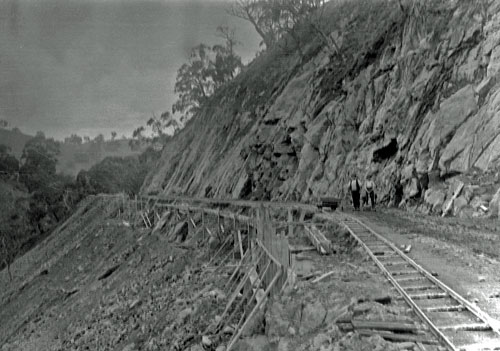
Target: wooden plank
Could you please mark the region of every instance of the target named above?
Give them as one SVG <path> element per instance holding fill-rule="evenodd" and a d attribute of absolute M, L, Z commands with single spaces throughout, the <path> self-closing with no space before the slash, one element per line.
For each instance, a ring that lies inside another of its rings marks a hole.
<path fill-rule="evenodd" d="M 385 339 L 393 341 L 402 341 L 419 342 L 425 344 L 438 345 L 439 343 L 435 340 L 430 339 L 425 336 L 410 334 L 395 333 L 379 330 L 359 330 L 358 333 L 363 336 L 368 336 L 379 335 Z"/>
<path fill-rule="evenodd" d="M 460 183 L 452 197 L 448 202 L 442 214 L 442 217 L 444 217 L 448 214 L 452 207 L 455 199 L 457 198 L 464 186 L 464 183 Z"/>
<path fill-rule="evenodd" d="M 266 299 L 270 292 L 277 279 L 278 279 L 281 272 L 279 270 L 277 274 L 277 275 L 273 277 L 273 278 L 270 284 L 266 289 L 262 298 L 256 305 L 249 315 L 248 316 L 243 324 L 239 329 L 238 327 L 238 332 L 233 337 L 229 343 L 227 349 L 225 350 L 229 351 L 231 350 L 237 340 L 238 340 L 245 329 L 247 325 L 252 319 L 254 315 L 259 309 L 263 303 L 264 303 L 268 300 Z"/>
<path fill-rule="evenodd" d="M 352 320 L 351 323 L 355 329 L 365 329 L 382 330 L 404 332 L 416 332 L 422 330 L 418 325 L 401 322 L 376 321 L 372 320 Z"/>
<path fill-rule="evenodd" d="M 244 256 L 244 254 L 242 242 L 241 232 L 239 229 L 237 232 L 238 237 L 238 241 L 240 253 L 241 256 L 239 257 L 243 258 Z"/>
<path fill-rule="evenodd" d="M 290 252 L 293 253 L 297 253 L 305 251 L 312 251 L 316 250 L 316 247 L 314 246 L 296 245 L 290 245 Z"/>
<path fill-rule="evenodd" d="M 325 273 L 318 277 L 313 280 L 312 283 L 316 283 L 320 281 L 337 272 L 338 271 L 335 270 Z"/>

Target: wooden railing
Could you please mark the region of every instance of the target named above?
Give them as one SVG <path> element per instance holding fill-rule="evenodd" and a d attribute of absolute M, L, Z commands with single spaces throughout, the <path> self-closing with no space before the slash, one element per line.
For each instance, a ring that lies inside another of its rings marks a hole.
<path fill-rule="evenodd" d="M 176 213 L 180 220 L 188 222 L 188 236 L 202 235 L 202 241 L 211 236 L 219 239 L 220 247 L 210 258 L 208 266 L 215 264 L 219 267 L 225 265 L 231 252 L 238 261 L 225 287 L 229 297 L 224 311 L 218 324 L 206 332 L 214 334 L 221 333 L 227 325 L 236 325 L 236 329 L 225 350 L 230 351 L 245 329 L 268 299 L 280 294 L 286 285 L 292 271 L 292 258 L 288 238 L 298 226 L 305 227 L 309 238 L 318 251 L 323 254 L 328 253 L 323 238 L 318 237 L 318 229 L 305 219 L 306 212 L 316 212 L 318 207 L 307 204 L 252 201 L 149 196 L 132 199 L 118 198 L 118 201 L 123 201 L 122 208 L 127 210 L 122 213 L 133 223 L 160 230 L 165 223 L 168 211 Z M 227 252 L 231 242 L 233 243 L 233 248 Z M 236 213 L 243 210 L 246 214 Z M 297 213 L 299 218 L 294 220 Z"/>

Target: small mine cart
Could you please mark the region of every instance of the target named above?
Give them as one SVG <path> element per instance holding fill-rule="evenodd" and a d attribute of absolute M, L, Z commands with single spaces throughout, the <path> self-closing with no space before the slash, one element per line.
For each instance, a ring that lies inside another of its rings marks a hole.
<path fill-rule="evenodd" d="M 320 210 L 325 207 L 328 208 L 328 207 L 332 209 L 332 210 L 336 210 L 339 206 L 341 202 L 341 200 L 340 198 L 328 197 L 320 197 L 318 202 L 317 205 L 317 206 Z"/>

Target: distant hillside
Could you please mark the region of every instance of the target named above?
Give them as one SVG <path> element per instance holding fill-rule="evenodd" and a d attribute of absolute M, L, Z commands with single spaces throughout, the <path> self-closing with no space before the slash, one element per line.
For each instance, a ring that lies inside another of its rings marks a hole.
<path fill-rule="evenodd" d="M 107 157 L 124 157 L 134 155 L 139 155 L 148 145 L 144 145 L 135 150 L 130 148 L 128 139 L 119 139 L 121 140 L 107 141 L 100 143 L 92 142 L 88 143 L 76 144 L 64 142 L 60 142 L 60 153 L 56 171 L 69 175 L 76 176 L 81 169 L 87 170 Z M 0 143 L 10 147 L 14 156 L 19 159 L 21 157 L 24 144 L 34 136 L 26 135 L 21 132 L 4 129 L 0 129 Z"/>
<path fill-rule="evenodd" d="M 0 128 L 0 144 L 6 145 L 10 147 L 14 156 L 19 159 L 22 153 L 24 146 L 28 140 L 32 138 L 32 136 L 21 133 L 23 132 L 18 132 L 10 130 Z"/>

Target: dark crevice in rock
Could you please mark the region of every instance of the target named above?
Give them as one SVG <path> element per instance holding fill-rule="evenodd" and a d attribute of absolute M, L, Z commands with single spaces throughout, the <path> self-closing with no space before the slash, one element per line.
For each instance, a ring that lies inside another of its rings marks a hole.
<path fill-rule="evenodd" d="M 398 151 L 398 147 L 397 140 L 396 138 L 392 138 L 390 142 L 385 146 L 382 147 L 378 149 L 373 152 L 373 162 L 381 162 L 390 158 L 396 155 Z"/>
<path fill-rule="evenodd" d="M 113 274 L 119 267 L 120 265 L 118 264 L 112 267 L 107 269 L 98 279 L 98 280 L 102 280 L 107 278 Z"/>
<path fill-rule="evenodd" d="M 441 179 L 443 181 L 447 180 L 447 179 L 455 177 L 461 174 L 461 172 L 453 170 L 454 171 L 449 171 L 442 176 Z"/>

